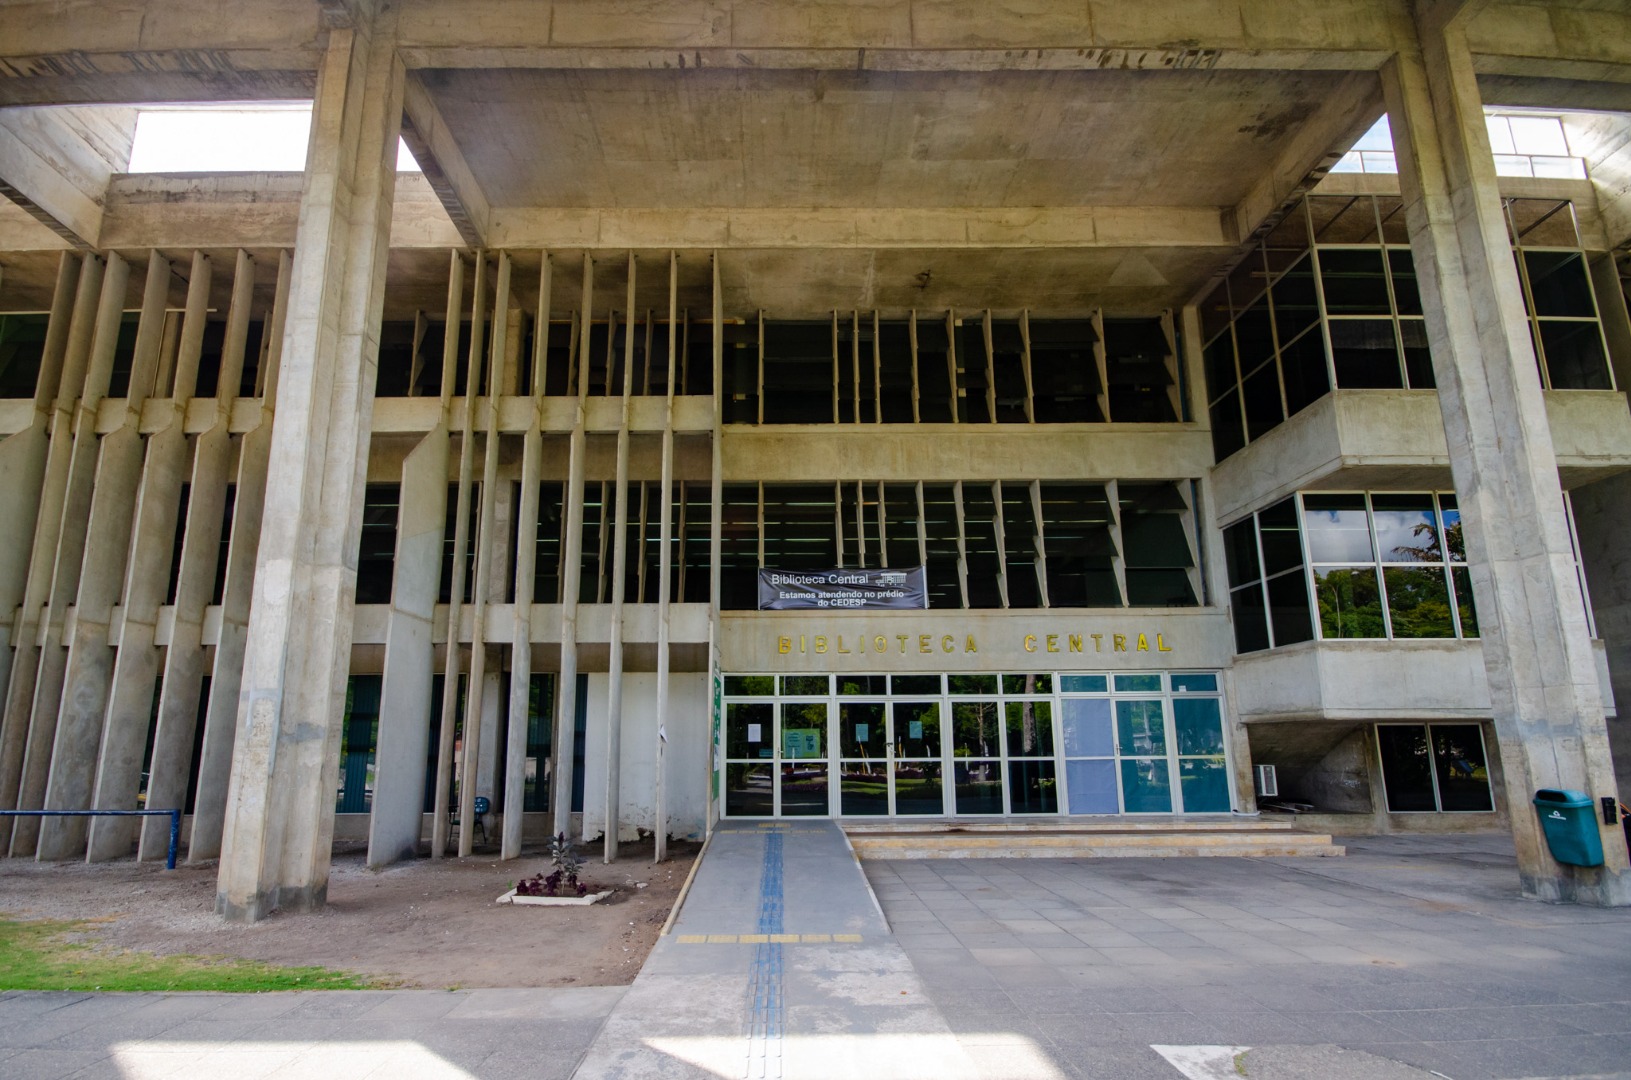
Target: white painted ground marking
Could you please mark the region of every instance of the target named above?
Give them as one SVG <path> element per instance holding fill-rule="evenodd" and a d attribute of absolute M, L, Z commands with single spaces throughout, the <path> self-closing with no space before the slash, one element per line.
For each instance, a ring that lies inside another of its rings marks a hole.
<path fill-rule="evenodd" d="M 1240 1080 L 1235 1067 L 1236 1056 L 1247 1051 L 1251 1047 L 1208 1045 L 1180 1046 L 1175 1045 L 1152 1045 L 1151 1049 L 1158 1053 L 1189 1080 Z"/>

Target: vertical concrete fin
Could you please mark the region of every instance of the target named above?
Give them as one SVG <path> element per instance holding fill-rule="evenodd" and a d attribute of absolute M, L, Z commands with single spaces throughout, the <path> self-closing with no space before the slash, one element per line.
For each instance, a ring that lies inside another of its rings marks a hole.
<path fill-rule="evenodd" d="M 484 448 L 473 595 L 471 661 L 459 801 L 460 829 L 458 847 L 461 858 L 471 854 L 476 823 L 474 801 L 481 785 L 487 645 L 486 622 L 490 587 L 496 562 L 502 562 L 503 550 L 495 520 L 499 443 L 498 400 L 506 381 L 511 342 L 509 312 L 512 267 L 508 252 L 499 252 L 492 317 L 493 325 L 488 360 L 487 392 L 481 404 Z M 477 407 L 475 397 L 467 398 L 467 415 Z M 477 340 L 473 335 L 472 365 L 476 364 Z M 483 314 L 477 311 L 478 325 Z"/>
<path fill-rule="evenodd" d="M 376 867 L 415 856 L 421 835 L 426 769 L 433 702 L 433 629 L 446 520 L 449 433 L 440 423 L 403 460 L 391 606 L 387 623 L 373 801 L 369 827 L 367 865 Z"/>
<path fill-rule="evenodd" d="M 212 268 L 211 258 L 202 252 L 194 251 L 192 260 L 185 303 L 181 335 L 170 394 L 178 402 L 184 402 L 194 397 L 203 340 L 208 321 Z"/>
<path fill-rule="evenodd" d="M 592 256 L 585 250 L 582 265 L 582 284 L 576 347 L 576 401 L 573 427 L 569 444 L 568 477 L 564 494 L 560 666 L 554 740 L 556 764 L 552 794 L 553 810 L 552 833 L 571 833 L 572 802 L 571 763 L 574 755 L 578 665 L 577 626 L 581 576 L 586 442 L 586 399 L 588 390 L 594 273 Z"/>

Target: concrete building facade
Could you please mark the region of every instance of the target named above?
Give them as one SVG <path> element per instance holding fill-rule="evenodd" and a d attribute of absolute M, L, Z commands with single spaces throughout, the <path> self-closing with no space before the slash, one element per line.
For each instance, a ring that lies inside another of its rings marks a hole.
<path fill-rule="evenodd" d="M 370 864 L 522 843 L 561 830 L 602 843 L 701 836 L 721 817 L 961 818 L 1251 815 L 1273 765 L 1279 801 L 1332 832 L 1509 827 L 1528 896 L 1631 904 L 1626 848 L 1600 801 L 1631 800 L 1631 744 L 1613 702 L 1631 690 L 1631 567 L 1622 544 L 1631 482 L 1631 332 L 1624 278 L 1631 235 L 1631 15 L 1621 3 L 1420 0 L 1079 2 L 330 0 L 264 5 L 128 0 L 118 4 L 9 3 L 0 20 L 0 607 L 11 613 L 0 719 L 0 808 L 184 808 L 188 858 L 220 860 L 219 911 L 239 920 L 321 905 L 335 838 L 366 840 Z M 294 100 L 313 103 L 304 173 L 139 174 L 127 171 L 140 106 Z M 758 610 L 758 571 L 924 569 L 922 610 Z M 162 858 L 159 818 L 4 818 L 12 858 Z M 1530 798 L 1543 787 L 1589 794 L 1606 861 L 1586 869 L 1552 859 Z M 1543 122 L 1563 151 L 1538 157 L 1499 141 Z M 1385 115 L 1392 147 L 1348 152 Z M 399 135 L 424 171 L 396 171 Z"/>

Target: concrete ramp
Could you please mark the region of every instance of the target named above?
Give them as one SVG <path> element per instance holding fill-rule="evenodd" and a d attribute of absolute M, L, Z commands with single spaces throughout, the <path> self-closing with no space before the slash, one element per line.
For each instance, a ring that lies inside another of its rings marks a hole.
<path fill-rule="evenodd" d="M 823 1078 L 872 1075 L 931 1080 L 974 1080 L 976 1069 L 925 992 L 909 960 L 891 936 L 862 871 L 839 828 L 827 821 L 723 825 L 714 833 L 674 928 L 656 946 L 635 982 L 617 1005 L 574 1076 L 581 1078 Z"/>

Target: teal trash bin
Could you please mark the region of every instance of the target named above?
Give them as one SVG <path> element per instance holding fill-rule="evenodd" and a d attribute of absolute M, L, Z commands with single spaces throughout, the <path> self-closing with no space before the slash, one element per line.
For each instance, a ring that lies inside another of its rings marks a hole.
<path fill-rule="evenodd" d="M 1552 856 L 1560 863 L 1585 867 L 1603 866 L 1604 857 L 1592 799 L 1583 792 L 1569 790 L 1539 789 L 1533 799 L 1543 827 Z"/>

